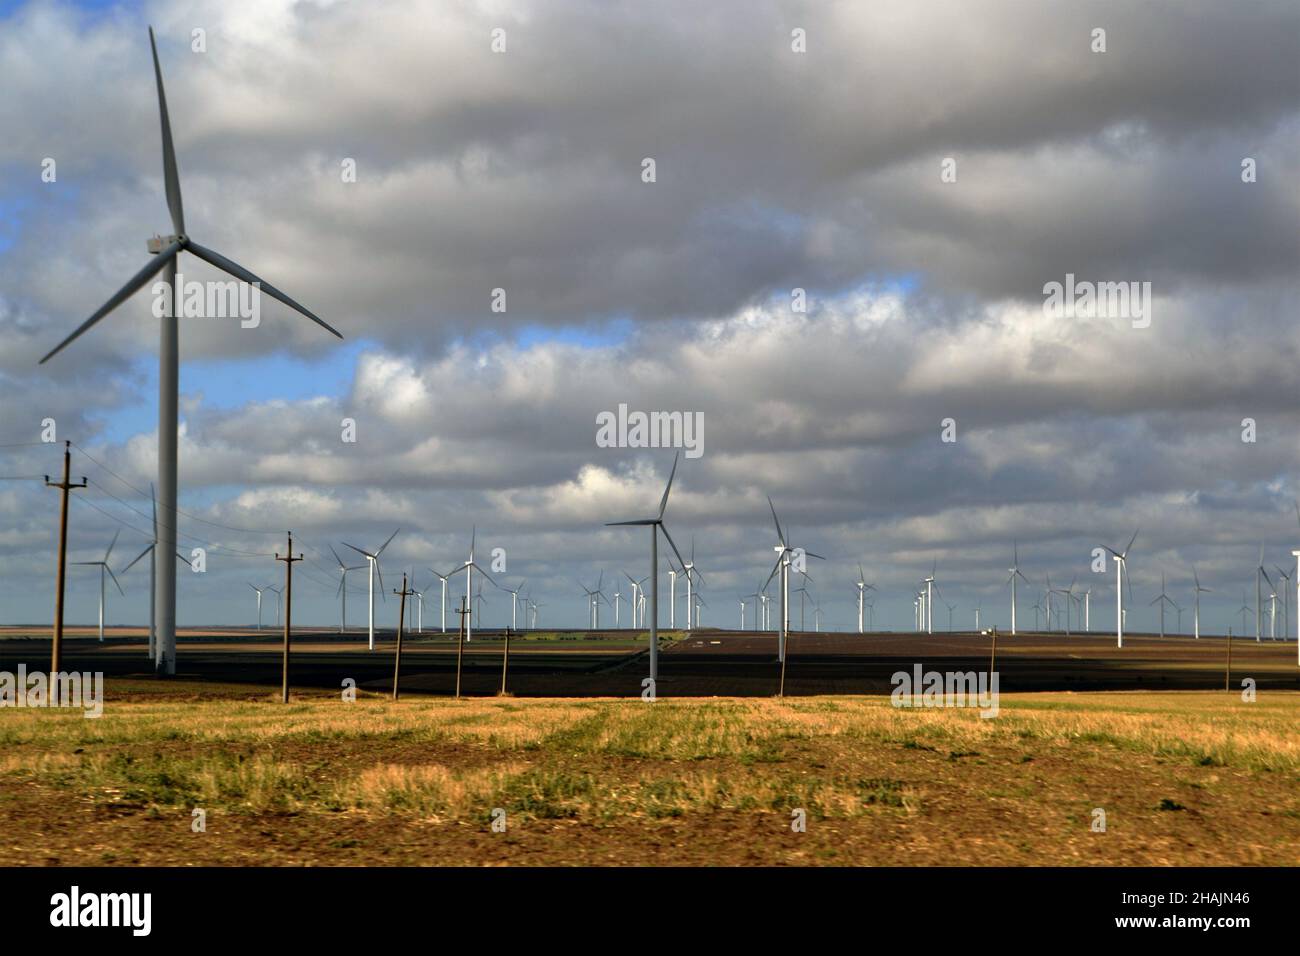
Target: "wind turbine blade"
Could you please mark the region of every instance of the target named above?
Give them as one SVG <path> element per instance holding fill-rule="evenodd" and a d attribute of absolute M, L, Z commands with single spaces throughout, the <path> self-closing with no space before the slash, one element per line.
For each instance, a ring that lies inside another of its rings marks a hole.
<path fill-rule="evenodd" d="M 1123 554 L 1126 556 L 1131 549 L 1139 533 L 1140 529 L 1134 531 L 1135 532 L 1127 546 L 1124 550 Z"/>
<path fill-rule="evenodd" d="M 108 562 L 112 551 L 120 534 L 120 528 L 115 533 L 105 554 L 104 561 L 106 563 Z"/>
<path fill-rule="evenodd" d="M 811 557 L 823 560 L 826 560 L 824 556 L 805 550 L 804 553 L 807 557 Z"/>
<path fill-rule="evenodd" d="M 641 519 L 639 520 L 634 520 L 614 522 L 607 522 L 604 526 L 641 526 L 657 524 L 659 523 L 658 519 Z"/>
<path fill-rule="evenodd" d="M 368 552 L 346 542 L 340 542 L 345 546 L 359 553 L 368 558 L 372 557 L 376 557 L 376 555 L 372 555 Z"/>
<path fill-rule="evenodd" d="M 661 520 L 666 510 L 666 506 L 680 456 L 680 452 L 676 452 L 669 479 L 662 497 L 658 515 Z"/>
<path fill-rule="evenodd" d="M 150 552 L 154 545 L 151 543 L 133 560 L 122 569 L 124 574 L 141 559 Z"/>
<path fill-rule="evenodd" d="M 184 236 L 185 232 L 182 201 L 177 166 L 162 77 L 153 30 L 150 26 L 149 33 L 157 86 L 161 124 L 164 176 L 167 202 L 176 235 Z"/>
<path fill-rule="evenodd" d="M 109 576 L 121 594 L 124 596 L 124 592 L 114 573 L 108 565 L 105 562 L 102 566 Z"/>
<path fill-rule="evenodd" d="M 373 563 L 374 567 L 379 583 L 379 590 L 382 599 L 386 602 L 386 595 L 385 588 L 382 576 L 382 572 L 378 560 L 374 560 Z"/>
<path fill-rule="evenodd" d="M 681 554 L 668 531 L 667 527 L 662 522 L 658 522 L 658 528 L 664 535 L 670 546 L 680 562 L 684 565 Z"/>
<path fill-rule="evenodd" d="M 783 533 L 770 496 L 768 496 L 769 504 L 778 535 L 778 541 L 783 548 L 786 547 L 786 543 L 784 533 Z"/>
<path fill-rule="evenodd" d="M 773 569 L 763 586 L 763 590 L 764 592 L 778 572 L 781 566 L 782 559 L 784 558 L 784 553 L 778 556 L 778 557 Z"/>
<path fill-rule="evenodd" d="M 343 563 L 335 550 L 332 545 L 328 545 L 329 548 L 336 561 L 337 565 L 341 568 L 345 567 Z"/>
<path fill-rule="evenodd" d="M 218 253 L 190 241 L 185 249 L 200 258 L 243 281 L 252 284 L 256 283 L 262 291 L 305 316 L 339 338 L 344 338 L 339 332 L 323 320 L 272 285 L 266 282 L 247 269 Z"/>
<path fill-rule="evenodd" d="M 401 529 L 400 528 L 395 531 L 375 553 L 376 558 L 382 553 L 395 537 L 397 533 L 399 533 Z"/>
<path fill-rule="evenodd" d="M 43 364 L 80 336 L 142 287 L 172 259 L 181 251 L 181 243 L 173 242 L 167 246 L 133 277 L 98 310 L 61 343 L 43 357 L 38 364 Z"/>

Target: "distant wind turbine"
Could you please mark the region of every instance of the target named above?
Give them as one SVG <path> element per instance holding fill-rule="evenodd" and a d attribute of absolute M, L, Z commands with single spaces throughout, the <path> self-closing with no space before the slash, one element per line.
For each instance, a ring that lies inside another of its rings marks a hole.
<path fill-rule="evenodd" d="M 1262 641 L 1262 598 L 1261 577 L 1269 583 L 1271 589 L 1273 584 L 1263 566 L 1263 547 L 1261 544 L 1259 555 L 1259 560 L 1256 570 L 1255 578 L 1256 592 L 1256 642 Z"/>
<path fill-rule="evenodd" d="M 1015 636 L 1017 632 L 1017 621 L 1016 612 L 1017 608 L 1016 581 L 1017 577 L 1029 583 L 1028 578 L 1020 571 L 1018 561 L 1018 545 L 1013 539 L 1013 565 L 1009 570 L 1010 574 L 1008 581 L 1011 587 L 1011 635 Z"/>
<path fill-rule="evenodd" d="M 795 552 L 779 522 L 772 500 L 769 495 L 768 500 L 777 534 L 778 542 L 773 549 L 778 555 L 776 563 L 764 586 L 764 590 L 779 573 L 780 613 L 780 630 L 778 646 L 778 659 L 784 663 L 789 629 L 790 606 L 789 599 L 789 570 L 791 566 L 791 557 Z M 804 550 L 803 555 L 825 560 L 820 555 Z"/>
<path fill-rule="evenodd" d="M 154 602 L 159 644 L 156 670 L 169 676 L 175 673 L 176 572 L 177 496 L 178 399 L 179 393 L 179 325 L 176 306 L 182 299 L 177 286 L 177 258 L 184 250 L 289 306 L 341 339 L 339 332 L 291 298 L 239 264 L 192 241 L 186 233 L 178 171 L 160 65 L 152 27 L 149 32 L 159 104 L 165 192 L 174 232 L 169 236 L 149 240 L 149 251 L 156 256 L 90 317 L 39 361 L 43 365 L 147 284 L 161 270 L 168 290 L 168 315 L 161 320 L 159 365 L 158 490 L 164 517 L 156 557 L 160 564 L 155 579 Z"/>
<path fill-rule="evenodd" d="M 105 606 L 105 574 L 112 579 L 120 594 L 124 596 L 124 592 L 108 564 L 109 558 L 120 533 L 120 530 L 115 532 L 103 559 L 98 561 L 86 561 L 72 562 L 73 564 L 85 566 L 97 566 L 100 570 L 100 581 L 98 619 L 98 642 L 104 642 Z"/>
<path fill-rule="evenodd" d="M 473 610 L 473 600 L 471 588 L 473 572 L 477 571 L 495 585 L 495 582 L 488 573 L 475 563 L 474 557 L 476 542 L 476 526 L 472 526 L 471 545 L 468 558 L 462 565 L 448 572 L 447 577 L 462 571 L 466 574 L 466 582 L 465 603 L 467 608 Z M 472 614 L 466 616 L 466 642 L 470 642 L 472 638 Z"/>
<path fill-rule="evenodd" d="M 340 576 L 340 582 L 336 593 L 341 599 L 340 634 L 345 633 L 346 621 L 346 579 L 349 571 L 365 569 L 366 565 L 356 566 L 346 566 L 331 545 L 330 548 L 331 552 L 335 559 Z"/>
<path fill-rule="evenodd" d="M 139 555 L 122 569 L 123 575 L 147 554 L 150 558 L 150 592 L 149 610 L 150 616 L 148 652 L 150 659 L 154 661 L 156 666 L 159 659 L 159 645 L 157 637 L 156 616 L 156 603 L 152 596 L 157 593 L 156 579 L 158 530 L 156 496 L 151 482 L 152 526 L 152 540 Z M 190 567 L 190 561 L 177 551 L 177 558 Z"/>
<path fill-rule="evenodd" d="M 1199 620 L 1200 614 L 1199 607 L 1200 593 L 1210 593 L 1212 590 L 1201 586 L 1195 566 L 1193 564 L 1194 583 L 1194 637 L 1199 640 Z"/>

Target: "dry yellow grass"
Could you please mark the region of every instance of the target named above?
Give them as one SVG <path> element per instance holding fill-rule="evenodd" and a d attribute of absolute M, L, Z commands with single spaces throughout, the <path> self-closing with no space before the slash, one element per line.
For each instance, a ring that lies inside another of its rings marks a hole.
<path fill-rule="evenodd" d="M 1003 695 L 999 717 L 984 720 L 975 709 L 894 709 L 887 698 L 596 700 L 363 698 L 352 704 L 327 696 L 301 698 L 286 706 L 259 699 L 110 701 L 98 721 L 58 711 L 0 710 L 0 798 L 21 784 L 73 795 L 119 812 L 168 817 L 196 808 L 243 816 L 305 814 L 323 827 L 331 820 L 414 820 L 483 830 L 494 808 L 506 810 L 514 828 L 554 821 L 591 826 L 633 845 L 665 825 L 694 826 L 726 819 L 741 830 L 803 809 L 812 820 L 851 827 L 821 850 L 831 859 L 863 840 L 862 854 L 899 840 L 949 863 L 992 846 L 1035 863 L 1044 852 L 1086 861 L 1104 845 L 1088 836 L 1091 808 L 1105 806 L 1115 822 L 1104 853 L 1189 853 L 1198 861 L 1295 862 L 1300 842 L 1300 738 L 1295 729 L 1300 694 L 1271 692 L 1250 703 L 1224 692 Z M 0 830 L 19 825 L 0 799 Z M 568 843 L 557 853 L 581 855 L 582 848 Z"/>

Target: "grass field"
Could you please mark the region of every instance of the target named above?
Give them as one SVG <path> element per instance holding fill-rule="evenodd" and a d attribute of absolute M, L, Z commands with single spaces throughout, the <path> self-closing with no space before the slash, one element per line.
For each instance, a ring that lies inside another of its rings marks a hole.
<path fill-rule="evenodd" d="M 113 681 L 103 718 L 88 721 L 77 712 L 0 709 L 0 837 L 11 863 L 88 864 L 977 864 L 1295 864 L 1300 861 L 1300 737 L 1295 730 L 1300 694 L 1275 691 L 1245 704 L 1236 693 L 1189 692 L 1002 695 L 1000 717 L 986 721 L 973 710 L 894 710 L 887 698 L 625 700 L 419 699 L 392 702 L 363 694 L 355 703 L 311 693 L 284 707 L 245 687 L 212 685 L 180 692 L 163 683 Z M 191 832 L 193 809 L 206 810 L 206 833 Z M 1090 831 L 1094 807 L 1106 812 L 1106 833 Z M 791 831 L 794 809 L 807 811 L 807 831 Z M 505 810 L 506 833 L 490 828 L 494 808 Z"/>

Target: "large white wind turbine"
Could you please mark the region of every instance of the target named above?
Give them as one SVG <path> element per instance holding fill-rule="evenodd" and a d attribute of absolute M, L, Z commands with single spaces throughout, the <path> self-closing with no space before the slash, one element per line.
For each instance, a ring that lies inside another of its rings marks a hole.
<path fill-rule="evenodd" d="M 650 617 L 649 663 L 651 680 L 658 680 L 658 643 L 657 639 L 659 618 L 658 599 L 659 582 L 658 559 L 658 534 L 662 531 L 682 567 L 686 564 L 671 537 L 663 520 L 679 456 L 675 455 L 673 466 L 656 517 L 626 521 L 607 523 L 607 526 L 648 526 L 651 533 L 651 557 L 650 572 L 651 595 L 649 611 Z"/>
<path fill-rule="evenodd" d="M 400 527 L 373 553 L 344 542 L 344 545 L 360 554 L 366 559 L 369 566 L 368 599 L 368 645 L 370 650 L 375 650 L 374 609 L 373 599 L 375 592 L 374 588 L 376 575 L 378 575 L 381 599 L 386 601 L 382 576 L 379 564 L 379 557 L 399 532 Z"/>
<path fill-rule="evenodd" d="M 124 592 L 108 564 L 109 558 L 120 533 L 120 529 L 114 535 L 103 559 L 99 561 L 80 561 L 71 563 L 84 566 L 97 566 L 100 570 L 100 581 L 98 619 L 98 639 L 100 643 L 104 641 L 105 605 L 105 574 L 112 579 L 120 594 L 124 596 Z"/>
<path fill-rule="evenodd" d="M 1134 534 L 1127 546 L 1121 551 L 1117 551 L 1106 546 L 1102 546 L 1110 553 L 1117 564 L 1117 645 L 1119 649 L 1123 647 L 1124 607 L 1123 599 L 1124 587 L 1127 580 L 1127 557 L 1138 534 L 1138 529 Z"/>
<path fill-rule="evenodd" d="M 149 240 L 149 251 L 156 256 L 88 319 L 39 361 L 44 364 L 138 291 L 162 270 L 167 289 L 168 313 L 161 321 L 159 367 L 158 489 L 163 515 L 159 545 L 155 552 L 159 565 L 153 598 L 158 632 L 159 654 L 156 667 L 161 674 L 175 674 L 176 573 L 177 493 L 178 400 L 179 390 L 179 325 L 176 306 L 182 299 L 176 287 L 177 261 L 180 252 L 188 252 L 289 306 L 341 339 L 339 332 L 297 302 L 244 267 L 223 256 L 192 241 L 186 233 L 178 171 L 162 77 L 152 28 L 149 33 L 159 103 L 165 192 L 174 234 Z"/>

